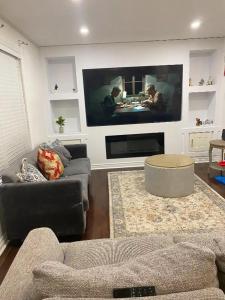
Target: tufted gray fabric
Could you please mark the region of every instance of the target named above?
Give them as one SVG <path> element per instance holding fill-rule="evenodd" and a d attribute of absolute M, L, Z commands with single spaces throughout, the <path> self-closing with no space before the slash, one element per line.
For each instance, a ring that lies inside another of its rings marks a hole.
<path fill-rule="evenodd" d="M 54 233 L 50 229 L 44 228 L 40 228 L 32 231 L 27 237 L 25 241 L 20 249 L 1 286 L 0 291 L 0 300 L 39 300 L 39 298 L 35 292 L 32 285 L 32 281 L 31 270 L 36 266 L 47 260 L 53 260 L 63 262 L 64 258 L 64 254 Z"/>
<path fill-rule="evenodd" d="M 84 269 L 97 266 L 113 264 L 123 262 L 141 255 L 163 248 L 174 245 L 173 236 L 160 236 L 154 235 L 152 236 L 134 237 L 123 239 L 104 239 L 84 241 L 74 242 L 69 244 L 65 249 L 65 264 L 76 269 Z"/>
<path fill-rule="evenodd" d="M 204 238 L 202 238 L 202 234 L 188 235 L 182 234 L 184 235 L 178 235 L 174 237 L 174 243 L 178 243 L 186 241 L 202 246 L 210 248 L 215 254 L 216 256 L 216 260 L 218 268 L 220 271 L 225 272 L 225 238 L 220 235 L 216 236 L 212 234 L 204 234 Z"/>
<path fill-rule="evenodd" d="M 215 288 L 207 288 L 209 289 L 204 289 L 193 291 L 181 293 L 172 294 L 156 296 L 152 297 L 132 298 L 126 298 L 126 300 L 136 299 L 137 300 L 188 300 L 224 300 L 225 296 L 223 292 L 219 289 Z M 84 300 L 84 298 L 64 298 L 57 297 L 53 298 L 48 298 L 43 300 L 59 300 L 63 299 L 64 300 Z M 94 300 L 92 299 L 99 300 L 105 300 L 110 298 L 85 298 L 85 300 Z M 117 298 L 117 300 L 124 300 L 124 298 Z"/>
<path fill-rule="evenodd" d="M 113 288 L 117 288 L 137 286 L 155 285 L 157 295 L 182 292 L 207 288 L 212 287 L 218 287 L 217 270 L 215 263 L 215 254 L 209 249 L 204 247 L 200 247 L 190 243 L 181 243 L 176 245 L 158 250 L 139 256 L 124 263 L 116 264 L 109 266 L 108 265 L 82 270 L 76 270 L 61 263 L 56 261 L 47 261 L 34 268 L 33 272 L 34 276 L 34 286 L 39 294 L 43 297 L 50 297 L 56 295 L 64 297 L 91 297 L 100 298 L 102 297 L 111 298 Z"/>

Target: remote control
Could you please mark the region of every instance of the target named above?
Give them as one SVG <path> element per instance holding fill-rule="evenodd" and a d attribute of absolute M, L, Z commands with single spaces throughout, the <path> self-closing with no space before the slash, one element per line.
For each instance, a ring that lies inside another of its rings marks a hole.
<path fill-rule="evenodd" d="M 144 286 L 142 287 L 138 287 L 122 288 L 114 289 L 113 292 L 113 297 L 116 298 L 124 298 L 139 297 L 154 296 L 156 295 L 155 288 L 154 286 Z"/>

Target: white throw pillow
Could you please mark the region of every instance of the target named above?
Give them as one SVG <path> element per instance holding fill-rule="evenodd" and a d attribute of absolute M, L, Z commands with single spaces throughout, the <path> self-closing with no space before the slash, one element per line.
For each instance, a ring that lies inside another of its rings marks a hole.
<path fill-rule="evenodd" d="M 21 172 L 20 172 L 16 174 L 19 179 L 20 182 L 42 182 L 47 181 L 47 180 L 36 167 L 28 163 L 26 158 L 25 157 L 22 161 L 21 168 Z"/>

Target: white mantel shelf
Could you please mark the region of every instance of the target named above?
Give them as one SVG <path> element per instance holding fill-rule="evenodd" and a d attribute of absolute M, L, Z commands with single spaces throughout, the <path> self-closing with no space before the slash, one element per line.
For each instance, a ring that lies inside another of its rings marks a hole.
<path fill-rule="evenodd" d="M 49 137 L 54 138 L 59 138 L 68 140 L 72 139 L 70 140 L 77 138 L 87 138 L 88 135 L 80 132 L 76 132 L 78 133 L 64 134 L 53 134 L 49 135 Z"/>
<path fill-rule="evenodd" d="M 216 92 L 217 86 L 215 85 L 204 85 L 202 86 L 189 86 L 189 93 L 201 93 Z"/>
<path fill-rule="evenodd" d="M 221 130 L 221 127 L 219 126 L 213 125 L 209 126 L 211 125 L 205 126 L 204 125 L 200 126 L 188 127 L 182 129 L 182 131 L 189 132 L 203 132 L 212 131 Z"/>
<path fill-rule="evenodd" d="M 75 92 L 71 93 L 49 93 L 49 97 L 50 101 L 54 101 L 69 100 L 74 100 L 78 98 L 77 95 L 77 93 Z"/>

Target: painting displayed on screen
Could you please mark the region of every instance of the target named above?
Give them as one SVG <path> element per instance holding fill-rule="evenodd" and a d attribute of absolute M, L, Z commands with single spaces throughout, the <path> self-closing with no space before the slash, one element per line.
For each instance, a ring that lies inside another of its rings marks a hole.
<path fill-rule="evenodd" d="M 87 126 L 100 126 L 145 123 L 181 121 L 182 95 L 182 87 L 183 65 L 163 65 L 161 66 L 129 67 L 119 68 L 83 69 L 83 76 L 85 99 Z"/>

